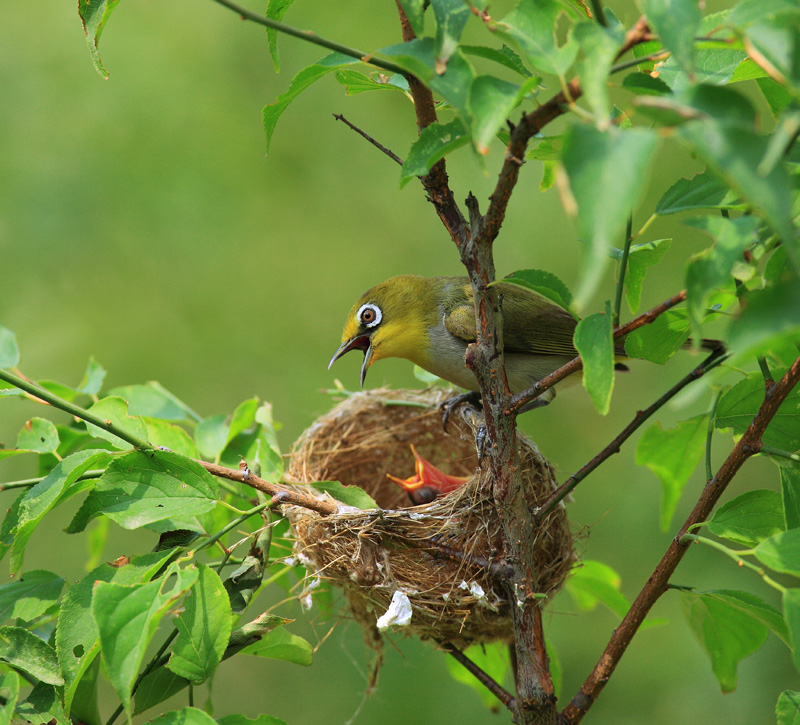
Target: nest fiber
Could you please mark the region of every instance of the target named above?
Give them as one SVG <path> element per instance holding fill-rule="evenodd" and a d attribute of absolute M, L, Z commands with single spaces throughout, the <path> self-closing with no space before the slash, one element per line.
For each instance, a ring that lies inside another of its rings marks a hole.
<path fill-rule="evenodd" d="M 476 473 L 473 413 L 454 414 L 444 432 L 439 405 L 448 394 L 443 390 L 411 391 L 381 389 L 353 394 L 313 424 L 294 445 L 287 478 L 303 485 L 317 481 L 337 481 L 364 489 L 381 507 L 365 511 L 346 507 L 327 517 L 295 506 L 285 507 L 297 541 L 296 552 L 313 576 L 318 576 L 343 589 L 354 617 L 364 626 L 368 642 L 380 646 L 376 620 L 387 612 L 397 591 L 408 597 L 412 613 L 405 632 L 461 646 L 512 637 L 509 603 L 489 565 L 503 559 L 502 526 L 493 506 L 487 473 Z M 532 584 L 536 592 L 551 594 L 560 588 L 574 560 L 572 541 L 563 507 L 557 507 L 538 528 L 531 569 L 538 577 Z M 387 473 L 406 479 L 415 470 L 410 444 L 431 464 L 451 475 L 470 477 L 461 488 L 428 504 L 411 506 L 406 493 L 387 478 Z M 520 467 L 534 505 L 544 501 L 556 485 L 550 466 L 531 442 L 518 434 Z"/>

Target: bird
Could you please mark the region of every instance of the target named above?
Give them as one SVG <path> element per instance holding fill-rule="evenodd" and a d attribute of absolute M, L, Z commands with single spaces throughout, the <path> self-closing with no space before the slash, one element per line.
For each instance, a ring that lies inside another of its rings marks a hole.
<path fill-rule="evenodd" d="M 359 378 L 363 387 L 368 369 L 378 360 L 391 357 L 405 358 L 431 373 L 471 392 L 474 396 L 479 390 L 478 381 L 465 362 L 466 347 L 477 339 L 472 287 L 467 276 L 426 277 L 400 274 L 373 287 L 363 294 L 350 310 L 343 331 L 340 345 L 330 360 L 328 367 L 349 351 L 360 350 L 365 353 Z M 521 392 L 579 355 L 573 344 L 573 334 L 578 321 L 570 312 L 543 295 L 512 283 L 500 281 L 495 284 L 500 297 L 503 322 L 503 348 L 506 373 L 510 392 L 514 394 Z M 555 396 L 555 388 L 550 388 L 529 407 L 546 406 Z M 581 379 L 574 375 L 560 383 L 562 387 Z M 624 357 L 624 349 L 618 344 L 616 354 Z"/>

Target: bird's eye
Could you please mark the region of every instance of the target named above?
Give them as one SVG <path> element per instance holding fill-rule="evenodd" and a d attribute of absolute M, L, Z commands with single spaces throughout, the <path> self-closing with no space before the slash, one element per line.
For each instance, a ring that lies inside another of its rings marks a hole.
<path fill-rule="evenodd" d="M 382 315 L 381 309 L 377 305 L 370 303 L 362 305 L 357 314 L 357 320 L 368 328 L 376 327 L 381 321 Z"/>

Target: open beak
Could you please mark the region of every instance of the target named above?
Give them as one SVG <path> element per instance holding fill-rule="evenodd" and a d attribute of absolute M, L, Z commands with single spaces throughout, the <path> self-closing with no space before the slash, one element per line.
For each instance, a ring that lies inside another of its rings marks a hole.
<path fill-rule="evenodd" d="M 328 369 L 332 366 L 334 362 L 346 353 L 352 350 L 362 350 L 364 353 L 364 359 L 361 366 L 360 379 L 361 386 L 363 387 L 367 371 L 372 358 L 372 349 L 370 336 L 362 334 L 344 342 L 340 346 L 334 354 L 329 362 Z"/>

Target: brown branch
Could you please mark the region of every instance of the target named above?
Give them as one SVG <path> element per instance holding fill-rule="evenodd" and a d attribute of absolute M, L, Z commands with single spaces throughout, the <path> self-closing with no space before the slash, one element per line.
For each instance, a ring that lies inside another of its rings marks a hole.
<path fill-rule="evenodd" d="M 656 601 L 668 589 L 668 581 L 688 549 L 688 545 L 680 543 L 682 538 L 693 526 L 707 519 L 722 494 L 749 457 L 757 453 L 761 446 L 761 437 L 783 402 L 800 380 L 800 357 L 798 357 L 780 380 L 766 390 L 763 402 L 758 412 L 713 479 L 707 483 L 698 501 L 619 626 L 614 630 L 610 640 L 591 673 L 571 702 L 561 713 L 560 721 L 566 725 L 571 725 L 580 721 L 597 698 L 626 650 L 638 628 Z"/>
<path fill-rule="evenodd" d="M 334 118 L 342 122 L 369 142 L 398 164 L 402 166 L 403 164 L 403 160 L 393 152 L 364 131 L 349 121 L 341 114 L 333 114 Z"/>
<path fill-rule="evenodd" d="M 706 359 L 660 397 L 646 409 L 638 411 L 630 423 L 602 450 L 553 492 L 536 513 L 537 518 L 540 522 L 563 498 L 573 491 L 576 486 L 612 455 L 619 452 L 622 444 L 651 416 L 685 387 L 701 377 L 707 372 L 727 358 L 727 354 L 721 349 L 717 349 Z"/>
<path fill-rule="evenodd" d="M 335 514 L 339 508 L 336 504 L 312 495 L 306 494 L 269 482 L 254 475 L 246 467 L 241 470 L 232 469 L 197 459 L 193 459 L 213 475 L 242 483 L 273 497 L 279 496 L 279 502 L 284 504 L 295 505 L 315 511 L 323 515 Z"/>
<path fill-rule="evenodd" d="M 505 411 L 505 415 L 517 414 L 524 406 L 541 396 L 544 392 L 571 375 L 582 369 L 583 365 L 581 358 L 576 357 L 527 389 L 515 395 L 511 398 L 509 407 Z M 667 300 L 615 330 L 613 334 L 614 339 L 622 338 L 634 330 L 651 323 L 658 317 L 665 312 L 686 299 L 686 290 L 683 290 Z"/>
<path fill-rule="evenodd" d="M 457 648 L 449 642 L 439 642 L 440 646 L 452 656 L 461 664 L 493 694 L 497 697 L 500 702 L 513 713 L 516 707 L 516 702 L 515 698 L 490 676 L 477 665 L 468 658 Z"/>
<path fill-rule="evenodd" d="M 486 234 L 491 241 L 495 239 L 504 220 L 510 198 L 517 181 L 529 140 L 549 123 L 564 113 L 583 93 L 578 77 L 569 81 L 565 88 L 533 111 L 524 115 L 520 122 L 512 131 L 503 166 L 500 172 L 496 186 L 490 197 L 490 205 L 485 218 Z M 643 16 L 628 33 L 616 57 L 618 59 L 635 46 L 650 38 L 650 31 Z"/>

